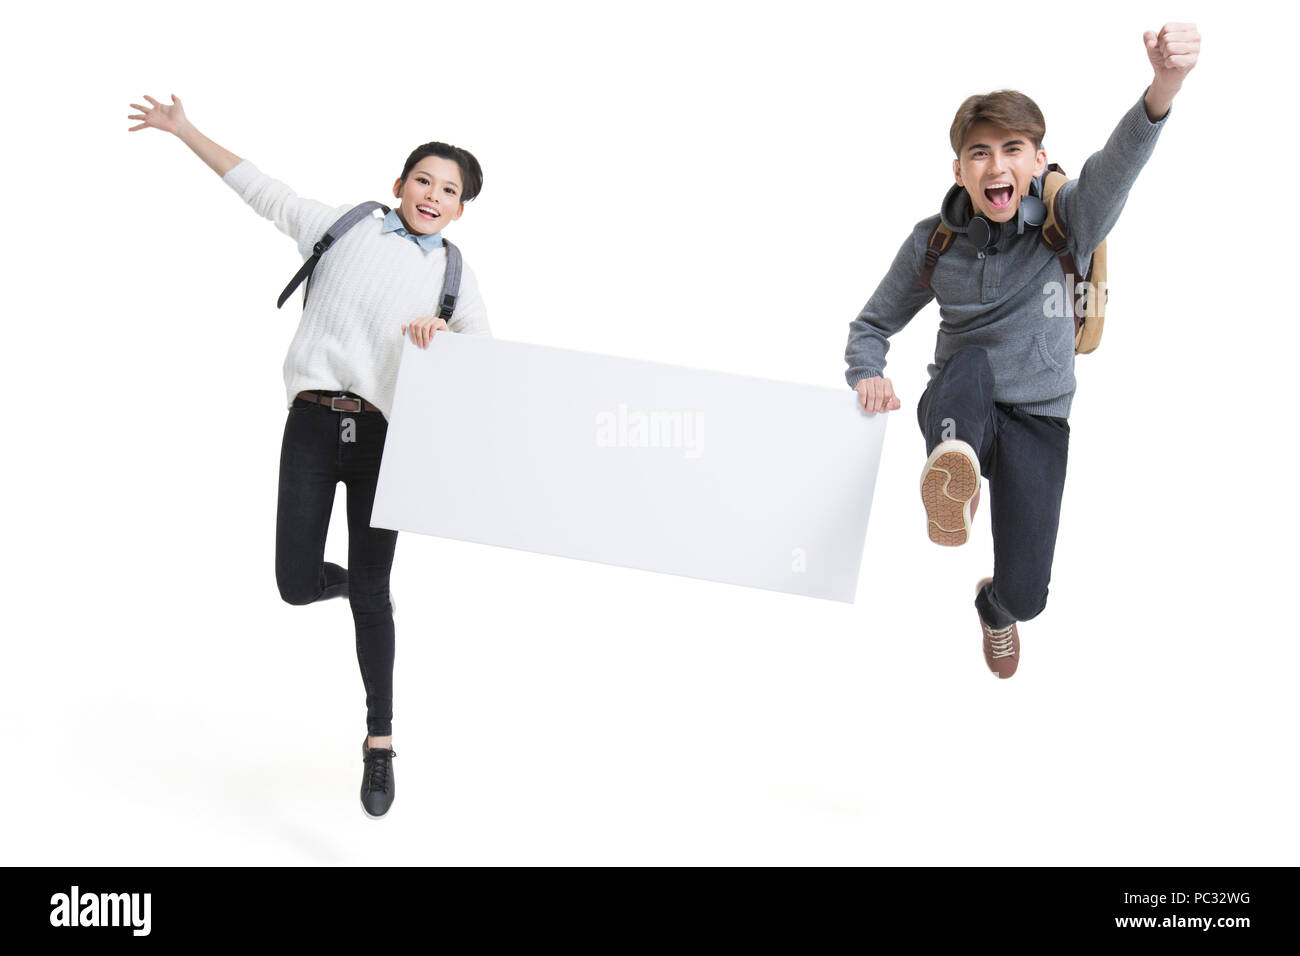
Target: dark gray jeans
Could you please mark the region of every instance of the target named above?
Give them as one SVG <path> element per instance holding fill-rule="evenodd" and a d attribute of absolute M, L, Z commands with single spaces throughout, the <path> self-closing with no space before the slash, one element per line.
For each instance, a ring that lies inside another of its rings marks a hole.
<path fill-rule="evenodd" d="M 929 453 L 946 437 L 967 441 L 977 452 L 983 476 L 988 479 L 994 554 L 994 579 L 976 596 L 975 605 L 984 622 L 994 628 L 1034 618 L 1046 606 L 1066 471 L 1070 428 L 1066 419 L 1028 414 L 1016 406 L 993 402 L 994 379 L 985 351 L 970 346 L 957 351 L 929 384 L 918 403 L 918 419 Z"/>
<path fill-rule="evenodd" d="M 388 423 L 380 412 L 335 412 L 326 407 L 296 398 L 288 414 L 283 438 L 280 464 L 276 542 L 276 575 L 281 597 L 294 606 L 346 595 L 350 601 L 356 636 L 356 651 L 366 693 L 368 734 L 375 736 L 391 735 L 395 633 L 390 603 L 389 580 L 398 532 L 370 527 L 370 519 Z M 324 549 L 337 484 L 341 481 L 347 489 L 348 570 L 324 561 Z"/>

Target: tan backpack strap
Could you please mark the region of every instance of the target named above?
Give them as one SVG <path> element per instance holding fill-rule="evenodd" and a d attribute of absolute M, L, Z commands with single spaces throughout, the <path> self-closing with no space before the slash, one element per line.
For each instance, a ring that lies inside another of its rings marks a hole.
<path fill-rule="evenodd" d="M 918 287 L 922 289 L 929 289 L 934 269 L 939 257 L 948 249 L 954 238 L 953 232 L 940 221 L 936 225 L 932 231 L 927 242 L 927 250 L 925 254 L 925 263 L 918 280 Z"/>
<path fill-rule="evenodd" d="M 1058 256 L 1065 277 L 1074 276 L 1077 283 L 1085 278 L 1079 274 L 1075 260 L 1068 247 L 1068 240 L 1060 210 L 1061 195 L 1059 190 L 1069 179 L 1058 164 L 1049 164 L 1043 179 L 1043 200 L 1049 212 L 1041 230 L 1042 241 Z M 1078 337 L 1081 321 L 1076 309 L 1074 314 L 1076 336 Z"/>
<path fill-rule="evenodd" d="M 1055 253 L 1059 255 L 1067 249 L 1067 239 L 1060 215 L 1058 201 L 1060 188 L 1068 179 L 1058 164 L 1050 164 L 1044 174 L 1042 186 L 1042 199 L 1047 209 L 1047 216 L 1040 233 L 1043 242 Z"/>
<path fill-rule="evenodd" d="M 1087 279 L 1092 287 L 1087 295 L 1083 318 L 1076 314 L 1076 354 L 1089 354 L 1097 348 L 1101 338 L 1108 295 L 1107 278 L 1107 241 L 1103 240 L 1093 253 Z M 1076 313 L 1079 307 L 1076 300 Z"/>

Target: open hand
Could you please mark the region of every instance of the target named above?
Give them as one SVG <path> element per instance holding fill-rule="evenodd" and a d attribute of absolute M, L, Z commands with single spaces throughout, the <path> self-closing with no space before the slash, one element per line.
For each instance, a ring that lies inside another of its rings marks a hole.
<path fill-rule="evenodd" d="M 150 127 L 156 128 L 176 135 L 186 119 L 181 101 L 173 93 L 171 105 L 164 105 L 146 94 L 144 98 L 152 105 L 147 107 L 132 103 L 131 108 L 138 110 L 138 114 L 129 115 L 127 119 L 143 121 L 128 130 L 134 131 Z"/>
<path fill-rule="evenodd" d="M 422 348 L 427 349 L 437 331 L 449 330 L 446 320 L 432 316 L 427 316 L 402 325 L 402 334 L 405 336 L 409 327 L 413 343 Z"/>

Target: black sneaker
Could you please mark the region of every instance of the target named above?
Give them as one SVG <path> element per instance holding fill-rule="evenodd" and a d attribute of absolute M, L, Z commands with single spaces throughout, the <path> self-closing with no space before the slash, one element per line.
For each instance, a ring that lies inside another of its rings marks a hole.
<path fill-rule="evenodd" d="M 380 819 L 387 813 L 394 799 L 395 791 L 392 760 L 396 755 L 394 750 L 379 748 L 372 749 L 367 746 L 368 737 L 363 742 L 364 772 L 360 795 L 363 809 L 367 816 L 373 819 Z"/>

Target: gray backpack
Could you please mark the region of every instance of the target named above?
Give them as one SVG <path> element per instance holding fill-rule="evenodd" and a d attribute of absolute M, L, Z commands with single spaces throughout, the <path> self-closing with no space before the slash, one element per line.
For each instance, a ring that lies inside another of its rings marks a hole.
<path fill-rule="evenodd" d="M 321 257 L 336 241 L 358 222 L 368 217 L 377 209 L 382 209 L 386 215 L 390 208 L 372 200 L 354 207 L 333 223 L 313 248 L 313 255 L 307 259 L 277 299 L 277 308 L 281 307 L 297 287 L 306 280 L 303 303 L 305 307 L 310 287 L 310 277 Z M 458 294 L 462 270 L 462 258 L 459 249 L 444 238 L 447 260 L 443 286 L 437 316 L 444 320 L 449 320 L 453 313 Z"/>

